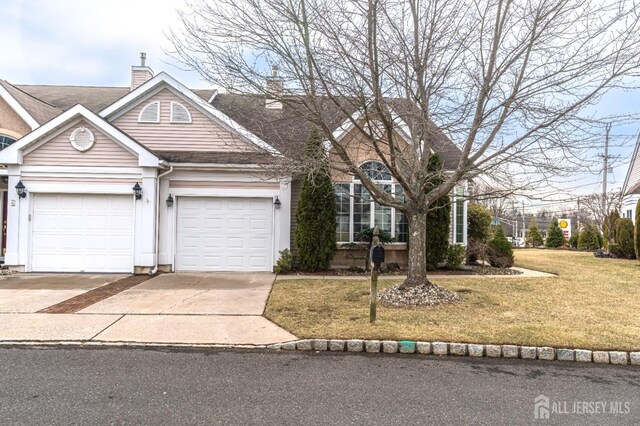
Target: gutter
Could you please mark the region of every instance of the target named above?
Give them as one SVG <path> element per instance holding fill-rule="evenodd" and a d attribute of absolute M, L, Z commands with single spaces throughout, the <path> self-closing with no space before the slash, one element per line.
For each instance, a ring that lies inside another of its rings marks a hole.
<path fill-rule="evenodd" d="M 149 273 L 149 275 L 155 275 L 158 271 L 159 259 L 158 261 L 159 253 L 159 241 L 160 225 L 159 221 L 160 217 L 160 182 L 161 178 L 173 172 L 174 168 L 173 165 L 170 165 L 168 170 L 162 173 L 156 177 L 156 194 L 157 202 L 156 206 L 155 235 L 155 264 L 153 268 Z"/>

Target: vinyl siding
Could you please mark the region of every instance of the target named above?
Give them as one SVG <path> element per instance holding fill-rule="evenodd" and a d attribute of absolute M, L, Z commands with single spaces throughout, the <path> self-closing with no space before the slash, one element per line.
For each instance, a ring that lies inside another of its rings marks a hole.
<path fill-rule="evenodd" d="M 64 165 L 87 166 L 109 166 L 138 167 L 138 160 L 136 155 L 128 151 L 108 136 L 101 132 L 84 120 L 78 120 L 55 133 L 49 140 L 24 156 L 24 164 L 35 165 Z M 78 127 L 85 127 L 93 132 L 95 139 L 95 144 L 87 151 L 81 152 L 73 148 L 69 140 L 70 133 Z"/>
<path fill-rule="evenodd" d="M 178 180 L 171 180 L 169 184 L 169 188 L 203 188 L 232 189 L 236 188 L 241 189 L 279 189 L 280 185 L 278 182 L 264 182 L 252 181 L 248 182 L 230 181 L 200 181 Z"/>
<path fill-rule="evenodd" d="M 152 150 L 179 151 L 196 151 L 219 152 L 239 151 L 244 152 L 257 150 L 253 145 L 242 139 L 230 130 L 210 118 L 177 95 L 168 89 L 164 89 L 155 95 L 145 100 L 114 120 L 113 123 L 122 130 Z M 160 101 L 160 123 L 138 123 L 138 117 L 141 110 L 152 101 Z M 187 108 L 192 118 L 192 123 L 170 123 L 170 105 L 172 101 L 180 103 Z"/>
<path fill-rule="evenodd" d="M 21 135 L 24 135 L 32 131 L 28 124 L 23 121 L 20 117 L 4 100 L 0 98 L 0 129 L 4 129 L 11 131 Z M 3 130 L 0 130 L 1 134 Z"/>

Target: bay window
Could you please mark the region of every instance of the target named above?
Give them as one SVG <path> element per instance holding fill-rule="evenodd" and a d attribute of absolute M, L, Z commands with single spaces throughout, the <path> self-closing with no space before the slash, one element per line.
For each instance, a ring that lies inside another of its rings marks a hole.
<path fill-rule="evenodd" d="M 342 243 L 358 241 L 357 235 L 363 230 L 377 225 L 380 229 L 388 233 L 397 242 L 407 242 L 408 228 L 406 219 L 402 213 L 390 207 L 381 205 L 375 202 L 366 188 L 360 182 L 356 177 L 351 183 L 340 183 L 334 185 L 336 197 L 337 221 L 337 240 Z M 401 185 L 393 183 L 390 172 L 382 163 L 374 161 L 364 162 L 361 168 L 381 189 L 395 197 L 403 197 L 403 192 Z"/>

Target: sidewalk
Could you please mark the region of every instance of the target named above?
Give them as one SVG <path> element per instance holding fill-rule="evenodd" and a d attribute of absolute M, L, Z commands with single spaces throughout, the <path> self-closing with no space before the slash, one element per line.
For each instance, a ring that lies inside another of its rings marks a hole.
<path fill-rule="evenodd" d="M 500 279 L 504 278 L 508 279 L 517 278 L 553 278 L 558 276 L 550 273 L 533 270 L 517 267 L 513 267 L 510 269 L 521 271 L 523 274 L 513 275 L 482 275 L 478 274 L 460 275 L 433 274 L 429 277 L 436 279 Z M 331 275 L 278 275 L 275 280 L 311 280 L 315 279 L 324 280 L 370 280 L 370 275 L 349 276 Z M 406 279 L 406 275 L 379 275 L 378 280 L 402 280 Z"/>

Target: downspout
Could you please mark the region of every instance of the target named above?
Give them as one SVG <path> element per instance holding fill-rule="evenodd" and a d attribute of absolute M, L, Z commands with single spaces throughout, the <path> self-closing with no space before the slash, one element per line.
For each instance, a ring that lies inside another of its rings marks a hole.
<path fill-rule="evenodd" d="M 160 182 L 161 178 L 173 172 L 174 168 L 171 164 L 169 170 L 157 176 L 156 181 L 156 193 L 157 203 L 156 207 L 155 236 L 155 264 L 153 268 L 149 273 L 149 275 L 154 275 L 158 272 L 159 260 L 158 261 L 159 254 L 159 241 L 160 225 L 159 221 L 160 217 Z"/>

